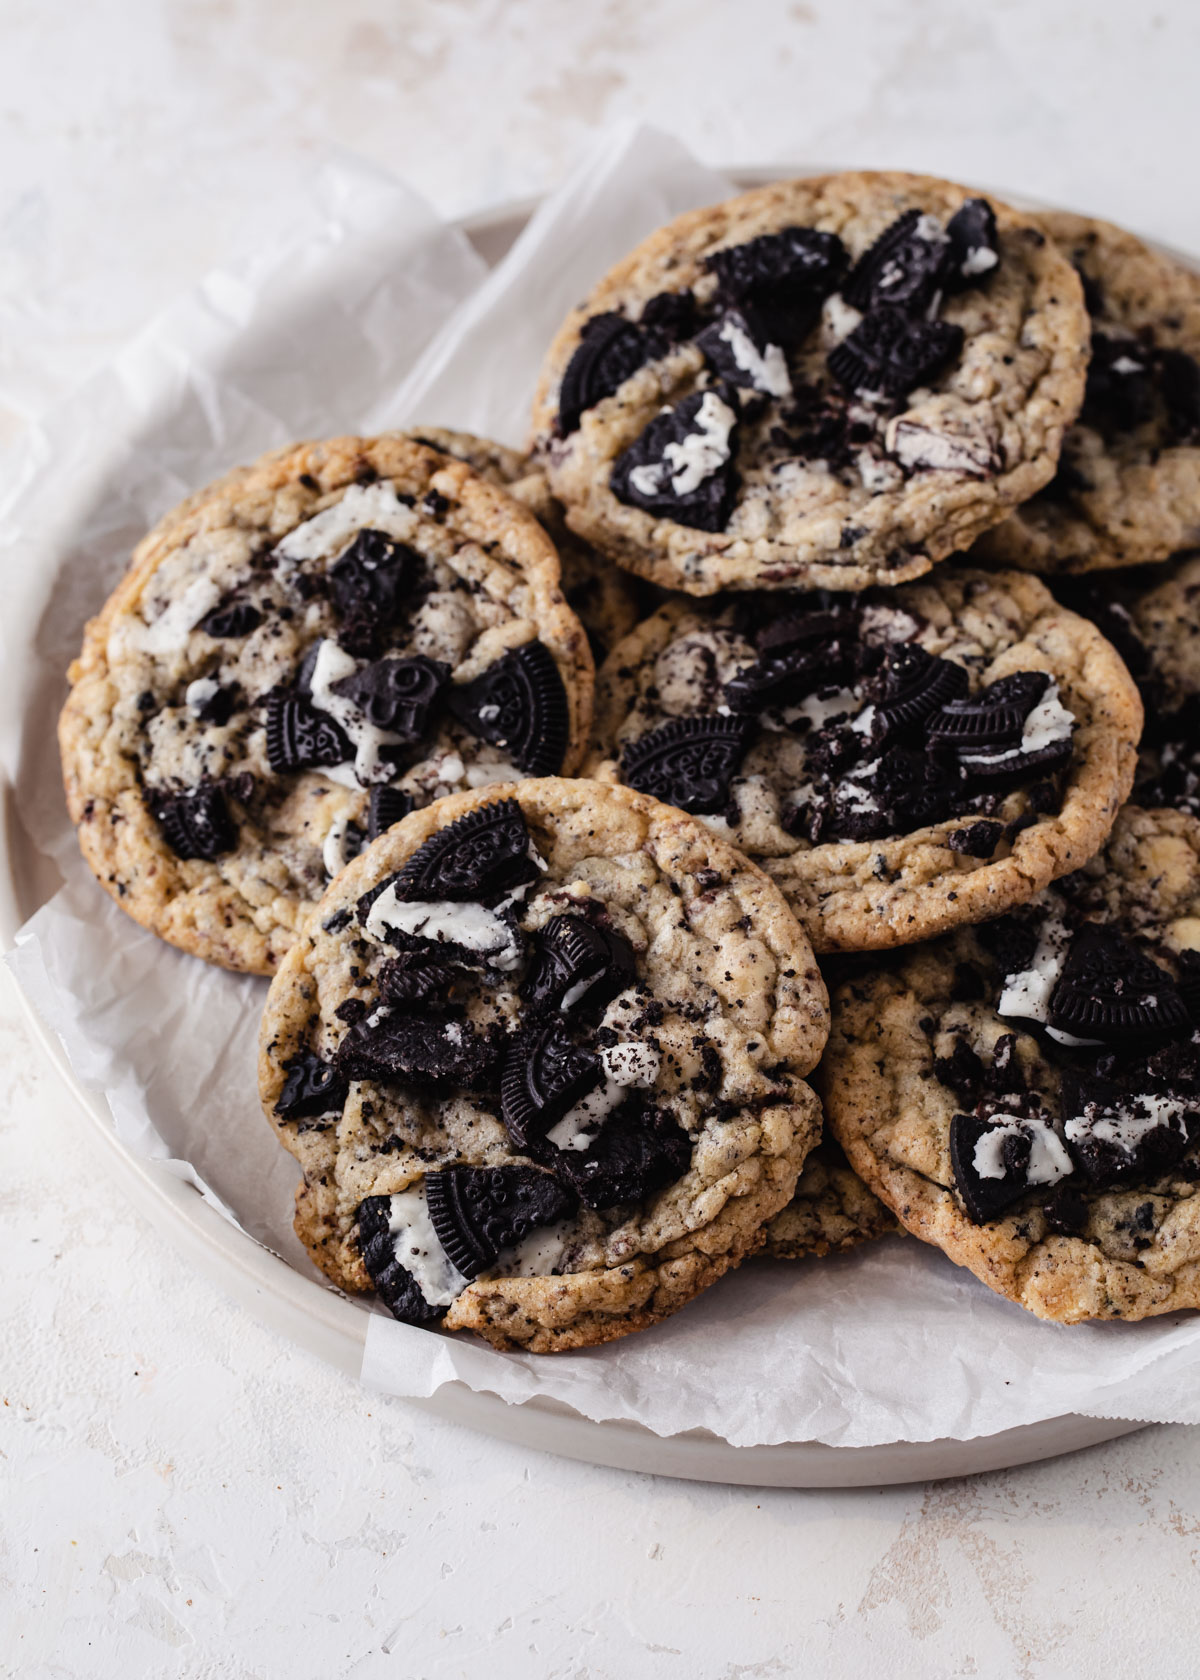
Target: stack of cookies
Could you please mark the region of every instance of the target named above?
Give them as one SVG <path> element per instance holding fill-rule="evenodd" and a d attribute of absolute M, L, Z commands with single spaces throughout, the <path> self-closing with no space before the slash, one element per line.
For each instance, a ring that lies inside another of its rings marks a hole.
<path fill-rule="evenodd" d="M 539 1352 L 591 1345 L 657 1322 L 751 1254 L 812 1258 L 907 1229 L 1042 1318 L 1136 1318 L 1200 1302 L 1200 559 L 1200 314 L 1200 279 L 1118 229 L 1069 215 L 1025 214 L 946 182 L 898 174 L 846 174 L 777 184 L 677 219 L 605 275 L 548 348 L 527 453 L 440 429 L 305 444 L 273 454 L 193 496 L 152 531 L 86 636 L 60 729 L 69 804 L 87 862 L 124 910 L 185 951 L 235 970 L 269 975 L 257 1081 L 267 1118 L 302 1170 L 295 1226 L 318 1267 L 342 1289 L 375 1292 L 396 1317 Z"/>

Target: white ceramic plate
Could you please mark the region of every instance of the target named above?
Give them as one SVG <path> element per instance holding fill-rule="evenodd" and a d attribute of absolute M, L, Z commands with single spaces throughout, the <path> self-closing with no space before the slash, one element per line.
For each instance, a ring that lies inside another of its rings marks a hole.
<path fill-rule="evenodd" d="M 596 1423 L 560 1403 L 536 1398 L 518 1406 L 452 1382 L 427 1401 L 404 1402 L 522 1445 L 593 1463 L 685 1478 L 746 1485 L 801 1487 L 870 1486 L 956 1476 L 1040 1460 L 1108 1440 L 1141 1427 L 1133 1422 L 1065 1416 L 966 1441 L 944 1440 L 841 1449 L 810 1441 L 738 1449 L 705 1430 L 662 1438 L 635 1424 L 617 1421 Z M 74 1096 L 95 1148 L 136 1206 L 189 1258 L 262 1322 L 355 1377 L 361 1372 L 367 1310 L 258 1245 L 159 1163 L 129 1152 L 117 1139 L 102 1101 L 78 1082 L 59 1042 L 25 1000 L 26 1012 L 44 1051 Z M 18 929 L 49 896 L 56 883 L 20 825 L 10 784 L 0 777 L 0 948 L 10 949 Z M 534 206 L 529 201 L 465 220 L 463 227 L 486 260 L 493 264 L 508 250 Z M 778 166 L 734 172 L 739 185 L 755 185 L 789 173 Z"/>

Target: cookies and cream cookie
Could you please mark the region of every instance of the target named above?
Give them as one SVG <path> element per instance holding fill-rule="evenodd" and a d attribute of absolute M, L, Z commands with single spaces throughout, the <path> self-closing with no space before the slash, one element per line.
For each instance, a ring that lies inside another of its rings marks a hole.
<path fill-rule="evenodd" d="M 1082 401 L 1089 332 L 1081 285 L 1070 264 L 1028 216 L 945 181 L 896 173 L 850 173 L 777 183 L 680 217 L 650 237 L 605 276 L 561 328 L 545 363 L 534 409 L 534 448 L 575 532 L 629 569 L 658 584 L 704 596 L 720 589 L 861 588 L 913 578 L 972 541 L 1053 477 L 1063 435 Z"/>
<path fill-rule="evenodd" d="M 835 992 L 832 1035 L 820 1077 L 827 1118 L 855 1169 L 912 1232 L 1036 1315 L 1069 1323 L 1091 1318 L 1133 1319 L 1200 1305 L 1200 820 L 1184 813 L 1125 807 L 1104 853 L 1008 917 L 917 949 L 900 963 L 846 982 Z"/>
<path fill-rule="evenodd" d="M 1081 572 L 1161 561 L 1200 539 L 1200 276 L 1116 226 L 1067 212 L 1046 212 L 1035 219 L 1081 275 L 1091 318 L 1091 353 L 1082 412 L 1066 435 L 1056 475 L 1045 488 L 980 539 L 977 557 L 1042 572 Z"/>
<path fill-rule="evenodd" d="M 317 1265 L 343 1289 L 376 1292 L 399 1319 L 475 1331 L 497 1345 L 544 1351 L 582 1347 L 641 1329 L 677 1309 L 761 1244 L 764 1224 L 787 1204 L 821 1125 L 819 1105 L 805 1080 L 821 1053 L 828 1026 L 826 991 L 804 935 L 778 892 L 756 868 L 692 817 L 622 788 L 549 778 L 447 799 L 409 816 L 353 861 L 328 889 L 311 929 L 287 955 L 270 989 L 261 1035 L 260 1089 L 266 1115 L 303 1170 L 295 1226 Z"/>
<path fill-rule="evenodd" d="M 640 617 L 636 580 L 575 536 L 566 525 L 561 507 L 551 492 L 543 472 L 534 466 L 527 454 L 470 433 L 444 428 L 425 428 L 405 434 L 464 461 L 479 474 L 502 487 L 531 510 L 551 535 L 561 559 L 563 594 L 586 629 L 596 660 L 602 660 L 613 645 L 632 629 Z"/>
<path fill-rule="evenodd" d="M 1114 649 L 1090 622 L 1058 605 L 1037 578 L 945 567 L 926 580 L 894 590 L 842 596 L 745 594 L 703 603 L 677 596 L 615 648 L 598 676 L 595 731 L 588 773 L 623 782 L 697 814 L 761 865 L 783 890 L 818 951 L 880 949 L 998 914 L 1084 862 L 1103 843 L 1132 779 L 1142 715 L 1136 687 Z"/>
<path fill-rule="evenodd" d="M 586 635 L 562 596 L 556 550 L 532 513 L 463 464 L 404 437 L 346 438 L 280 449 L 192 497 L 146 536 L 121 582 L 87 632 L 59 729 L 69 808 L 87 863 L 125 911 L 179 947 L 234 969 L 270 973 L 329 880 L 361 844 L 402 815 L 448 792 L 576 768 L 590 719 L 593 672 Z"/>
<path fill-rule="evenodd" d="M 826 1137 L 807 1158 L 791 1203 L 766 1226 L 766 1238 L 759 1255 L 765 1259 L 796 1260 L 846 1252 L 885 1235 L 901 1233 L 903 1228 L 891 1212 L 852 1170 L 837 1142 Z"/>

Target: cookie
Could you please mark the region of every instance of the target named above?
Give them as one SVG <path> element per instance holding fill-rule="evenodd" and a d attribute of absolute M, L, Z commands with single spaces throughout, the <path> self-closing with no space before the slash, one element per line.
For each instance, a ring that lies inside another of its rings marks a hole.
<path fill-rule="evenodd" d="M 792 1202 L 768 1224 L 761 1256 L 768 1259 L 795 1260 L 845 1252 L 883 1236 L 902 1233 L 903 1227 L 850 1167 L 839 1145 L 826 1138 L 807 1157 Z"/>
<path fill-rule="evenodd" d="M 1200 538 L 1200 277 L 1117 226 L 1065 212 L 1050 212 L 1035 220 L 1081 274 L 1091 317 L 1091 357 L 1082 412 L 1065 437 L 1058 471 L 1047 486 L 979 540 L 976 557 L 1046 573 L 1072 573 L 1162 561 Z"/>
<path fill-rule="evenodd" d="M 606 275 L 563 325 L 547 356 L 533 410 L 534 449 L 574 531 L 623 566 L 654 583 L 704 596 L 720 589 L 861 588 L 912 579 L 974 539 L 1049 481 L 1083 395 L 1089 324 L 1078 277 L 1029 216 L 948 183 L 917 175 L 852 173 L 776 183 L 681 217 L 653 235 Z"/>
<path fill-rule="evenodd" d="M 1137 691 L 1119 656 L 1092 624 L 1059 606 L 1038 579 L 944 567 L 923 582 L 861 595 L 740 595 L 703 603 L 677 596 L 613 651 L 598 676 L 595 731 L 587 773 L 626 783 L 693 812 L 759 863 L 783 890 L 817 951 L 883 949 L 999 914 L 1085 861 L 1102 843 L 1131 784 L 1142 717 Z"/>
<path fill-rule="evenodd" d="M 284 960 L 270 990 L 261 1033 L 260 1090 L 267 1118 L 303 1170 L 295 1227 L 319 1268 L 342 1289 L 376 1292 L 399 1319 L 475 1331 L 497 1346 L 546 1351 L 584 1347 L 646 1327 L 677 1309 L 762 1244 L 764 1224 L 790 1201 L 804 1159 L 820 1133 L 820 1107 L 805 1080 L 826 1041 L 826 990 L 801 929 L 765 876 L 693 818 L 630 791 L 581 780 L 544 779 L 450 797 L 405 819 L 351 863 L 326 892 L 317 921 Z M 293 1118 L 287 1081 L 316 1062 L 342 1081 L 320 1113 Z"/>
<path fill-rule="evenodd" d="M 1172 808 L 1200 817 L 1200 562 L 1193 554 L 1159 566 L 1054 580 L 1054 591 L 1066 604 L 1092 619 L 1120 650 L 1143 695 L 1146 717 L 1132 799 L 1139 806 Z"/>
<path fill-rule="evenodd" d="M 271 973 L 330 879 L 369 837 L 446 792 L 576 768 L 590 719 L 593 671 L 586 635 L 563 598 L 554 546 L 531 513 L 461 463 L 399 436 L 299 444 L 231 474 L 168 514 L 140 545 L 124 578 L 86 633 L 59 730 L 69 809 L 87 862 L 124 911 L 180 948 L 236 970 Z"/>
<path fill-rule="evenodd" d="M 856 1171 L 912 1233 L 938 1246 L 995 1290 L 1042 1317 L 1068 1323 L 1089 1319 L 1134 1319 L 1200 1305 L 1200 823 L 1186 814 L 1129 806 L 1122 811 L 1105 852 L 1012 915 L 918 949 L 895 967 L 847 982 L 835 993 L 833 1030 L 820 1077 L 828 1121 Z"/>
<path fill-rule="evenodd" d="M 586 629 L 597 663 L 635 626 L 641 614 L 636 583 L 630 576 L 578 538 L 567 527 L 561 506 L 551 493 L 544 474 L 534 466 L 528 455 L 469 433 L 443 428 L 427 428 L 404 434 L 465 462 L 477 473 L 505 489 L 532 511 L 549 533 L 560 555 L 563 595 Z"/>

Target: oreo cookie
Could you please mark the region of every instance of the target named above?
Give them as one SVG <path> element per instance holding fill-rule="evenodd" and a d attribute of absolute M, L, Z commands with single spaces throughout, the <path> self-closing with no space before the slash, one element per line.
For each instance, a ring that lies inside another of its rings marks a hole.
<path fill-rule="evenodd" d="M 338 1047 L 334 1061 L 340 1074 L 348 1080 L 370 1080 L 385 1083 L 395 1082 L 483 1091 L 492 1089 L 501 1051 L 493 1036 L 476 1031 L 466 1020 L 406 1013 L 385 1004 L 352 1025 Z"/>
<path fill-rule="evenodd" d="M 915 319 L 896 306 L 881 306 L 873 309 L 829 355 L 827 363 L 830 373 L 846 389 L 863 398 L 898 399 L 929 380 L 962 350 L 963 329 L 953 322 Z"/>
<path fill-rule="evenodd" d="M 1026 719 L 1047 693 L 1052 680 L 1046 672 L 1025 671 L 999 679 L 975 694 L 947 702 L 928 721 L 926 727 L 929 740 L 936 746 L 957 752 L 1002 751 L 1020 746 Z"/>
<path fill-rule="evenodd" d="M 741 309 L 730 309 L 701 332 L 695 341 L 711 371 L 735 388 L 750 388 L 778 399 L 790 397 L 792 384 L 781 346 L 771 342 L 768 330 L 751 307 Z"/>
<path fill-rule="evenodd" d="M 1094 330 L 1091 342 L 1091 357 L 1088 368 L 1081 421 L 1107 433 L 1131 431 L 1151 420 L 1156 408 L 1154 352 L 1134 338 L 1116 337 Z"/>
<path fill-rule="evenodd" d="M 432 711 L 449 678 L 451 668 L 442 662 L 418 655 L 404 658 L 387 658 L 366 666 L 332 684 L 332 691 L 352 701 L 373 726 L 399 737 L 402 744 L 411 744 L 420 740 L 427 732 Z"/>
<path fill-rule="evenodd" d="M 601 1063 L 593 1053 L 575 1045 L 561 1022 L 553 1019 L 527 1026 L 509 1042 L 500 1078 L 501 1118 L 511 1138 L 518 1148 L 536 1150 L 542 1146 L 545 1133 L 601 1081 Z"/>
<path fill-rule="evenodd" d="M 206 634 L 215 639 L 234 639 L 246 637 L 261 624 L 263 616 L 261 610 L 248 601 L 231 598 L 222 602 L 202 618 L 197 627 Z"/>
<path fill-rule="evenodd" d="M 286 1076 L 280 1096 L 275 1106 L 276 1116 L 286 1121 L 314 1118 L 340 1112 L 344 1105 L 348 1088 L 346 1079 L 336 1068 L 309 1049 L 303 1049 L 283 1064 Z"/>
<path fill-rule="evenodd" d="M 365 1266 L 378 1294 L 394 1317 L 402 1322 L 418 1325 L 431 1323 L 441 1317 L 444 1309 L 427 1301 L 413 1276 L 396 1258 L 395 1241 L 390 1229 L 390 1196 L 371 1196 L 360 1202 L 357 1212 L 358 1245 Z"/>
<path fill-rule="evenodd" d="M 700 314 L 694 294 L 690 289 L 685 288 L 678 291 L 665 291 L 650 298 L 643 307 L 638 323 L 645 331 L 650 329 L 661 334 L 670 343 L 681 343 L 693 337 L 699 326 Z"/>
<path fill-rule="evenodd" d="M 999 242 L 994 211 L 988 201 L 982 198 L 967 199 L 946 225 L 948 252 L 943 269 L 942 284 L 947 293 L 957 293 L 980 284 L 996 270 L 1000 262 Z"/>
<path fill-rule="evenodd" d="M 427 947 L 403 951 L 383 964 L 379 972 L 379 993 L 388 1005 L 411 1011 L 419 1004 L 430 1014 L 445 1004 L 456 977 L 455 967 L 446 961 L 445 951 Z"/>
<path fill-rule="evenodd" d="M 964 667 L 930 654 L 916 642 L 889 645 L 878 679 L 879 696 L 876 702 L 876 724 L 882 732 L 893 734 L 921 726 L 950 702 L 966 695 L 970 681 Z"/>
<path fill-rule="evenodd" d="M 824 297 L 834 289 L 846 268 L 848 259 L 843 244 L 836 234 L 795 226 L 759 236 L 742 244 L 716 251 L 705 259 L 705 267 L 717 276 L 721 302 L 753 306 L 775 342 L 792 345 L 805 336 L 815 322 Z"/>
<path fill-rule="evenodd" d="M 377 653 L 388 629 L 399 621 L 410 596 L 414 573 L 421 564 L 416 552 L 376 529 L 360 530 L 351 543 L 328 572 L 329 593 L 342 624 L 337 638 L 340 646 L 355 657 L 370 658 Z"/>
<path fill-rule="evenodd" d="M 1146 1105 L 1146 1097 L 1114 1081 L 1069 1067 L 1063 1070 L 1060 1098 L 1061 1114 L 1068 1147 L 1080 1171 L 1094 1188 L 1109 1188 L 1133 1181 L 1151 1180 L 1170 1170 L 1181 1159 L 1189 1144 L 1188 1129 L 1181 1114 L 1171 1121 L 1145 1125 L 1153 1117 Z"/>
<path fill-rule="evenodd" d="M 1065 1147 L 1046 1121 L 1000 1112 L 983 1117 L 964 1114 L 953 1115 L 949 1132 L 950 1160 L 954 1184 L 969 1218 L 976 1224 L 990 1224 L 1039 1183 L 1049 1186 L 1071 1171 Z M 978 1145 L 998 1132 L 989 1165 L 999 1172 L 980 1171 L 977 1161 Z M 1048 1162 L 1038 1163 L 1034 1156 L 1035 1132 L 1043 1132 L 1055 1142 L 1043 1146 L 1052 1152 Z"/>
<path fill-rule="evenodd" d="M 1121 1050 L 1137 1050 L 1192 1031 L 1186 1002 L 1170 974 L 1139 951 L 1111 926 L 1089 922 L 1083 924 L 1071 942 L 1061 973 L 1049 1000 L 1049 1025 L 1076 1038 L 1098 1041 Z"/>
<path fill-rule="evenodd" d="M 268 697 L 266 723 L 266 745 L 269 764 L 275 773 L 290 773 L 309 768 L 330 767 L 354 760 L 354 751 L 343 731 L 332 718 L 316 710 L 304 696 L 296 692 L 276 690 Z"/>
<path fill-rule="evenodd" d="M 716 532 L 725 530 L 739 486 L 735 463 L 738 423 L 737 405 L 718 390 L 697 391 L 655 417 L 636 440 L 616 460 L 609 478 L 613 495 L 626 504 L 695 529 Z"/>
<path fill-rule="evenodd" d="M 372 843 L 382 833 L 400 821 L 415 808 L 411 795 L 384 784 L 376 784 L 371 787 L 368 811 L 367 841 Z"/>
<path fill-rule="evenodd" d="M 623 746 L 621 757 L 622 780 L 629 786 L 693 814 L 714 814 L 726 809 L 730 786 L 748 746 L 752 722 L 747 716 L 698 716 L 675 718 Z"/>
<path fill-rule="evenodd" d="M 502 1250 L 521 1242 L 534 1230 L 564 1218 L 575 1207 L 575 1199 L 554 1177 L 531 1166 L 476 1167 L 457 1165 L 427 1174 L 424 1182 L 429 1215 L 438 1239 L 452 1265 L 467 1279 L 473 1279 L 492 1265 Z"/>
<path fill-rule="evenodd" d="M 507 798 L 477 808 L 439 830 L 417 850 L 400 871 L 358 901 L 359 920 L 364 920 L 376 896 L 387 887 L 394 887 L 399 898 L 411 902 L 490 900 L 538 877 L 539 869 L 531 854 L 531 841 L 521 808 L 515 799 Z"/>
<path fill-rule="evenodd" d="M 851 674 L 856 646 L 856 622 L 852 612 L 837 610 L 785 618 L 765 627 L 757 639 L 760 656 L 755 663 L 741 670 L 724 685 L 725 703 L 736 713 L 754 713 L 801 699 L 822 687 L 842 681 Z"/>
<path fill-rule="evenodd" d="M 915 315 L 923 314 L 937 293 L 943 290 L 950 246 L 946 230 L 936 217 L 911 208 L 894 221 L 856 262 L 841 290 L 848 304 L 865 313 L 884 305 L 893 306 Z"/>
<path fill-rule="evenodd" d="M 609 1116 L 586 1152 L 563 1151 L 555 1164 L 588 1209 L 602 1210 L 624 1203 L 642 1201 L 667 1184 L 681 1177 L 691 1163 L 692 1146 L 688 1137 L 671 1116 L 647 1104 L 639 1097 L 631 1097 Z"/>
<path fill-rule="evenodd" d="M 569 741 L 570 715 L 567 693 L 552 654 L 541 641 L 533 640 L 509 651 L 469 683 L 451 686 L 447 693 L 448 708 L 473 734 L 507 752 L 518 768 L 533 776 L 556 775 L 561 769 Z"/>
<path fill-rule="evenodd" d="M 173 794 L 160 791 L 147 791 L 146 802 L 169 847 L 182 860 L 198 859 L 210 861 L 235 849 L 238 842 L 237 832 L 223 791 L 214 784 L 202 784 L 193 789 Z"/>
<path fill-rule="evenodd" d="M 580 915 L 560 915 L 551 919 L 535 937 L 530 965 L 521 988 L 522 1001 L 530 1014 L 596 1012 L 636 980 L 636 957 L 627 939 L 613 928 L 597 926 Z"/>
<path fill-rule="evenodd" d="M 565 370 L 560 387 L 558 425 L 560 435 L 565 437 L 578 429 L 582 414 L 613 393 L 645 363 L 664 354 L 668 346 L 666 336 L 642 324 L 631 322 L 616 311 L 594 315 L 583 327 L 580 341 Z"/>

